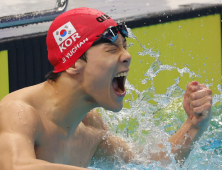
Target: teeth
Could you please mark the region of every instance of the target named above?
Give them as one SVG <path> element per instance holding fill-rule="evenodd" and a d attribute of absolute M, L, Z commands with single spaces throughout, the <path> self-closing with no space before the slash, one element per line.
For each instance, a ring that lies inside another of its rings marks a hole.
<path fill-rule="evenodd" d="M 115 76 L 116 77 L 122 77 L 120 76 L 124 77 L 122 76 L 128 76 L 128 72 L 122 72 L 124 73 L 120 73 Z"/>

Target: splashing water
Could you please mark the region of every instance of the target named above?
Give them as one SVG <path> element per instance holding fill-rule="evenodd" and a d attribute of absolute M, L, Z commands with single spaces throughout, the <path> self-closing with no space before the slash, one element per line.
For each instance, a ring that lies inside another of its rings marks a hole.
<path fill-rule="evenodd" d="M 167 70 L 177 70 L 182 77 L 184 73 L 189 74 L 189 77 L 201 77 L 201 75 L 191 72 L 189 68 L 185 67 L 181 69 L 170 65 L 163 65 L 159 59 L 160 53 L 147 48 L 141 44 L 134 34 L 133 34 L 129 28 L 129 37 L 136 39 L 144 51 L 138 53 L 138 55 L 148 55 L 155 58 L 155 60 L 144 75 L 145 78 L 140 82 L 143 84 L 147 83 L 147 80 L 151 80 L 151 86 L 147 90 L 141 91 L 137 89 L 128 80 L 126 83 L 127 94 L 131 95 L 131 99 L 126 99 L 125 102 L 129 102 L 131 108 L 129 109 L 124 108 L 118 113 L 114 113 L 110 111 L 107 111 L 101 108 L 99 109 L 105 123 L 108 124 L 112 133 L 123 138 L 124 140 L 128 142 L 134 152 L 137 153 L 137 163 L 133 164 L 124 164 L 116 155 L 116 161 L 114 162 L 104 161 L 103 159 L 99 160 L 91 159 L 90 168 L 97 170 L 103 169 L 110 170 L 121 170 L 134 169 L 132 170 L 162 169 L 222 169 L 222 127 L 221 129 L 222 121 L 221 109 L 222 107 L 222 91 L 220 83 L 217 87 L 220 93 L 213 96 L 212 108 L 213 116 L 208 128 L 203 135 L 200 140 L 195 143 L 194 147 L 186 161 L 182 167 L 174 161 L 174 156 L 171 152 L 171 145 L 167 142 L 171 135 L 175 133 L 178 130 L 185 120 L 187 116 L 183 108 L 183 94 L 186 92 L 178 86 L 180 79 L 179 77 L 175 79 L 175 82 L 172 86 L 168 87 L 165 94 L 157 94 L 154 85 L 154 77 L 158 76 L 159 72 Z M 160 162 L 156 162 L 149 159 L 150 157 L 149 152 L 159 152 L 156 146 L 160 142 L 165 145 L 165 151 L 172 162 L 168 165 L 163 167 Z M 133 93 L 137 93 L 138 97 L 134 98 Z M 212 86 L 212 84 L 208 84 L 207 87 Z M 131 42 L 129 46 L 133 45 Z"/>

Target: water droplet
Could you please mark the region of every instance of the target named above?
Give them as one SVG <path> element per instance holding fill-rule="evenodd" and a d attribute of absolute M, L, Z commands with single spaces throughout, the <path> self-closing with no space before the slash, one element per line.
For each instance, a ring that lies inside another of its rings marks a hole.
<path fill-rule="evenodd" d="M 126 46 L 129 48 L 135 44 L 132 43 L 130 43 Z"/>

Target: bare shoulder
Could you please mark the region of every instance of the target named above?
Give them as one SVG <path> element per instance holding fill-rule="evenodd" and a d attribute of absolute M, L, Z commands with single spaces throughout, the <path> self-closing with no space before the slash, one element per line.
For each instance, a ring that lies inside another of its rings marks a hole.
<path fill-rule="evenodd" d="M 43 128 L 41 120 L 35 108 L 34 108 L 23 100 L 19 100 L 15 97 L 13 95 L 9 95 L 3 99 L 0 103 L 0 151 L 1 149 L 0 159 L 1 169 L 12 169 L 12 166 L 22 165 L 24 162 L 28 162 L 35 161 L 36 157 L 34 149 L 35 144 L 38 140 L 42 132 L 42 128 Z"/>
<path fill-rule="evenodd" d="M 101 116 L 99 114 L 96 110 L 97 109 L 94 109 L 90 111 L 85 117 L 82 121 L 86 127 L 87 126 L 92 127 L 98 129 L 107 130 L 107 125 L 105 124 L 104 123 Z"/>
<path fill-rule="evenodd" d="M 40 117 L 32 106 L 23 101 L 13 100 L 4 100 L 0 102 L 0 132 L 6 131 L 13 132 L 17 132 L 22 133 L 28 135 L 32 135 L 34 138 L 38 136 L 38 133 L 40 133 L 42 129 L 42 123 Z"/>

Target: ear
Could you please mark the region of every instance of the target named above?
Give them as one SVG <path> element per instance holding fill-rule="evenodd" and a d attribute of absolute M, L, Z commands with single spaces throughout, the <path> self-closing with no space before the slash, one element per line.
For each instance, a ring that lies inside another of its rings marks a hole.
<path fill-rule="evenodd" d="M 67 69 L 66 70 L 67 73 L 70 74 L 74 75 L 78 74 L 82 72 L 85 66 L 86 62 L 82 60 L 78 59 L 72 66 Z"/>

